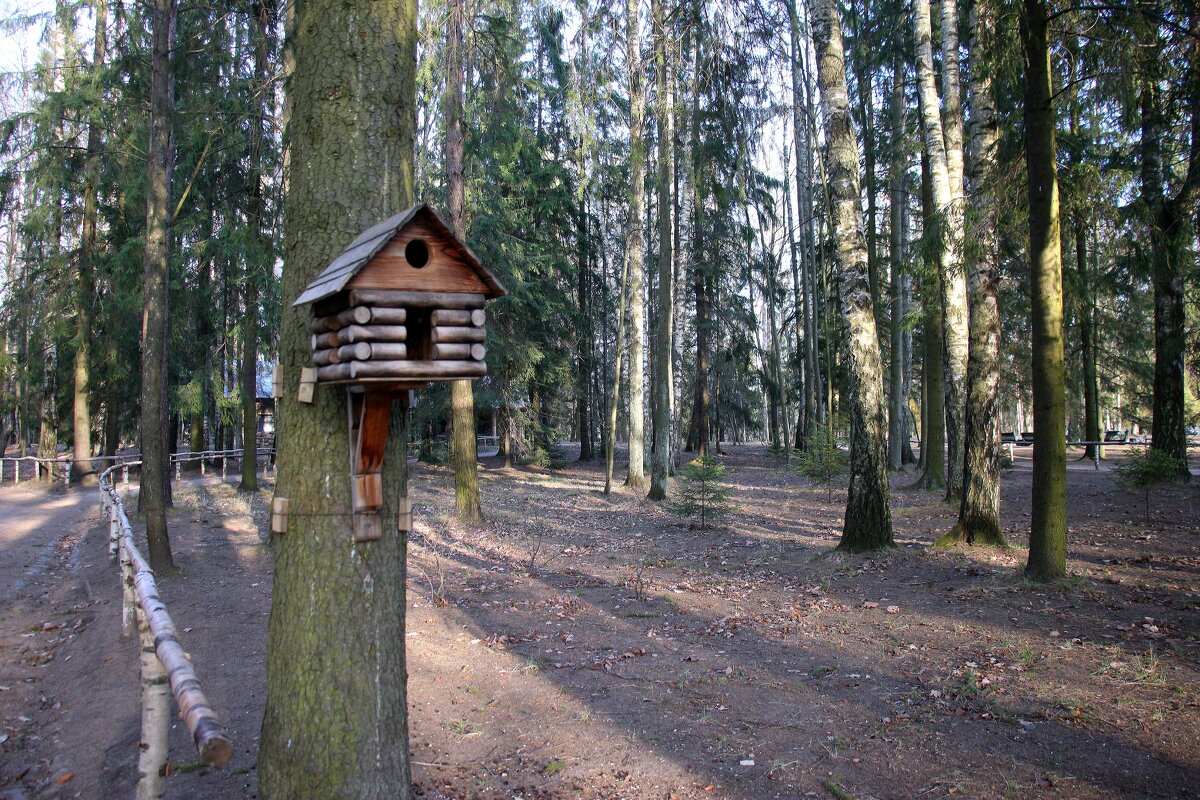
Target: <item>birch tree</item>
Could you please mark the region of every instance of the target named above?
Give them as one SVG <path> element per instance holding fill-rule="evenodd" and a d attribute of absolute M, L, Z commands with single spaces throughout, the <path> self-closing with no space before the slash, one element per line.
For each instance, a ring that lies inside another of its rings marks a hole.
<path fill-rule="evenodd" d="M 826 162 L 828 178 L 841 310 L 847 329 L 844 354 L 851 422 L 851 471 L 846 513 L 839 549 L 856 552 L 894 545 L 888 502 L 889 487 L 886 454 L 886 409 L 883 386 L 883 372 L 867 272 L 867 253 L 860 202 L 859 156 L 850 115 L 839 12 L 835 0 L 818 0 L 814 7 L 813 31 L 818 61 L 818 78 L 825 120 L 828 151 Z"/>
<path fill-rule="evenodd" d="M 1005 542 L 1000 526 L 999 507 L 1000 448 L 998 411 L 1000 320 L 998 292 L 999 268 L 995 203 L 999 133 L 991 76 L 994 65 L 984 58 L 984 48 L 995 39 L 994 8 L 990 0 L 977 0 L 971 11 L 972 46 L 970 56 L 972 118 L 971 153 L 971 193 L 967 222 L 969 277 L 970 326 L 963 485 L 958 520 L 953 529 L 938 541 L 944 544 L 956 541 L 1003 546 Z"/>
<path fill-rule="evenodd" d="M 958 95 L 957 36 L 947 29 L 946 7 L 955 5 L 954 0 L 943 0 L 943 84 L 945 95 L 945 114 L 941 113 L 934 72 L 929 0 L 913 0 L 913 11 L 916 52 L 915 66 L 925 145 L 929 158 L 935 215 L 932 221 L 937 249 L 938 275 L 942 295 L 945 411 L 948 468 L 946 477 L 947 497 L 957 499 L 961 493 L 964 424 L 968 350 L 967 286 L 962 256 L 962 153 L 961 110 Z M 955 11 L 949 20 L 957 20 Z"/>

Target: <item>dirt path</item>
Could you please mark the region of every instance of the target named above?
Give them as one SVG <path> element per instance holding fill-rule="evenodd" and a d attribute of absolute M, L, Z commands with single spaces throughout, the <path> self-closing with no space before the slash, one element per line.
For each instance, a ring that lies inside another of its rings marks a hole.
<path fill-rule="evenodd" d="M 898 548 L 864 558 L 830 554 L 841 527 L 844 488 L 831 495 L 780 469 L 758 448 L 740 447 L 726 457 L 739 509 L 723 527 L 698 531 L 632 492 L 603 496 L 599 465 L 573 465 L 558 473 L 490 466 L 481 472 L 488 523 L 467 528 L 452 520 L 452 477 L 447 469 L 419 466 L 414 472 L 416 530 L 411 537 L 408 621 L 412 747 L 418 793 L 425 798 L 833 798 L 835 788 L 854 798 L 1198 798 L 1200 788 L 1200 486 L 1157 492 L 1152 520 L 1143 520 L 1141 498 L 1121 491 L 1107 473 L 1070 471 L 1070 581 L 1044 588 L 1020 580 L 1029 515 L 1030 474 L 1017 468 L 1003 478 L 1003 520 L 1012 551 L 933 550 L 928 545 L 951 524 L 955 510 L 926 493 L 904 488 L 915 476 L 894 476 L 892 505 Z M 0 746 L 0 797 L 129 797 L 137 746 L 136 646 L 118 637 L 119 591 L 99 525 L 80 540 L 47 601 L 51 631 L 31 630 L 32 688 L 0 692 L 0 714 L 10 739 Z M 170 798 L 255 798 L 256 740 L 263 710 L 265 629 L 270 593 L 271 554 L 260 538 L 268 501 L 211 483 L 180 493 L 170 528 L 182 575 L 161 580 L 163 593 L 211 699 L 235 739 L 236 759 L 222 772 L 200 768 L 180 724 L 172 731 Z"/>

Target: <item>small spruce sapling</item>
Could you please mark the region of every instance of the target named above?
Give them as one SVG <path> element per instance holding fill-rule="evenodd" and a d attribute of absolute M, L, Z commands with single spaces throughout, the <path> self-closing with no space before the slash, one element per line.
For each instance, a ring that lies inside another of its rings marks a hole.
<path fill-rule="evenodd" d="M 693 460 L 683 467 L 675 496 L 671 503 L 671 509 L 676 515 L 684 517 L 698 517 L 702 529 L 707 527 L 709 521 L 717 521 L 735 509 L 735 504 L 730 500 L 731 489 L 720 482 L 726 472 L 724 465 L 713 457 L 705 455 Z"/>
<path fill-rule="evenodd" d="M 1179 460 L 1159 450 L 1148 447 L 1133 450 L 1123 462 L 1115 466 L 1113 470 L 1119 482 L 1128 489 L 1143 489 L 1144 499 L 1145 522 L 1149 524 L 1151 520 L 1150 503 L 1150 492 L 1154 487 L 1176 481 L 1183 468 Z"/>
<path fill-rule="evenodd" d="M 826 486 L 828 499 L 832 503 L 833 482 L 847 471 L 849 466 L 849 456 L 837 446 L 835 439 L 828 430 L 819 428 L 809 437 L 807 449 L 796 454 L 795 470 L 799 475 Z"/>

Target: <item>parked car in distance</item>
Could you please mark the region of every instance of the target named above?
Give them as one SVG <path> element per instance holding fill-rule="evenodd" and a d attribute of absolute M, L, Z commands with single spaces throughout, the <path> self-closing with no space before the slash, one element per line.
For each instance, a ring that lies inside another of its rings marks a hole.
<path fill-rule="evenodd" d="M 1034 438 L 1034 433 L 1031 431 L 1023 431 L 1022 434 L 1021 441 L 1026 444 L 1033 444 Z"/>
<path fill-rule="evenodd" d="M 1125 443 L 1127 440 L 1127 432 L 1123 430 L 1108 430 L 1105 432 L 1104 441 L 1106 443 Z"/>
<path fill-rule="evenodd" d="M 1014 444 L 1017 442 L 1017 438 L 1015 432 L 1007 431 L 1009 432 L 1001 432 L 1001 444 Z"/>

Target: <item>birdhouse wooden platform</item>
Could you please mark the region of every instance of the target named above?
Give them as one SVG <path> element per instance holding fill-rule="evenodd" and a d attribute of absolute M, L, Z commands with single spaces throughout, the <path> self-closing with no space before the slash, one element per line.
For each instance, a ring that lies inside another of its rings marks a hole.
<path fill-rule="evenodd" d="M 403 384 L 413 388 L 428 382 L 476 378 L 485 375 L 486 316 L 483 309 L 486 300 L 506 295 L 506 289 L 429 206 L 421 203 L 365 230 L 312 282 L 293 304 L 312 306 L 311 339 L 316 382 L 323 384 Z"/>
<path fill-rule="evenodd" d="M 407 408 L 409 392 L 426 384 L 485 376 L 486 300 L 506 295 L 504 287 L 432 209 L 422 203 L 364 230 L 305 290 L 292 305 L 312 307 L 311 336 L 313 368 L 302 370 L 299 400 L 311 403 L 315 384 L 346 385 L 354 540 L 371 541 L 382 536 L 383 462 L 393 405 Z M 397 528 L 411 530 L 411 513 L 406 488 L 402 488 Z M 283 499 L 281 517 L 273 526 L 279 532 L 286 531 L 287 502 Z"/>

